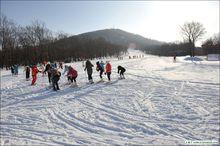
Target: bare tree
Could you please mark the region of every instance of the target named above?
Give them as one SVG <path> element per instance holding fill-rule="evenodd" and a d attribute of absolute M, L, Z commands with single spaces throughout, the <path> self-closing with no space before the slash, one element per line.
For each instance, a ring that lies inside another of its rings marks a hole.
<path fill-rule="evenodd" d="M 11 20 L 6 17 L 5 15 L 1 14 L 0 19 L 0 40 L 2 55 L 1 57 L 6 59 L 3 60 L 8 64 L 10 64 L 14 63 L 16 58 L 14 52 L 14 50 L 18 48 L 19 44 L 18 37 L 18 33 L 16 24 Z"/>
<path fill-rule="evenodd" d="M 216 33 L 218 34 L 214 34 L 213 37 L 208 38 L 207 40 L 203 42 L 202 47 L 204 50 L 206 54 L 220 54 L 220 33 Z"/>
<path fill-rule="evenodd" d="M 36 21 L 33 21 L 31 25 L 28 27 L 30 27 L 32 32 L 33 32 L 33 36 L 35 40 L 35 46 L 38 45 L 46 44 L 47 43 L 51 42 L 53 40 L 52 31 L 51 31 L 46 27 L 45 23 L 38 20 L 34 20 Z"/>
<path fill-rule="evenodd" d="M 213 39 L 213 43 L 216 44 L 220 44 L 220 33 L 216 33 L 218 34 L 214 34 Z"/>
<path fill-rule="evenodd" d="M 197 22 L 187 22 L 182 26 L 181 27 L 181 34 L 184 36 L 182 37 L 190 43 L 188 44 L 191 44 L 190 50 L 190 54 L 191 56 L 195 56 L 195 42 L 199 40 L 205 33 L 206 32 L 205 29 L 201 23 Z"/>

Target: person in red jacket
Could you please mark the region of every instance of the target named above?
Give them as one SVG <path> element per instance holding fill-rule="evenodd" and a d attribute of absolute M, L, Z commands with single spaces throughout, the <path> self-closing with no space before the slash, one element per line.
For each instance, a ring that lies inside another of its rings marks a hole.
<path fill-rule="evenodd" d="M 110 65 L 109 61 L 105 62 L 108 64 L 106 64 L 106 68 L 105 75 L 106 73 L 109 81 L 112 79 L 110 78 L 111 72 L 111 63 Z"/>
<path fill-rule="evenodd" d="M 77 71 L 70 66 L 68 68 L 68 74 L 67 72 L 68 80 L 72 81 L 70 82 L 73 83 L 73 79 L 75 84 L 76 84 L 76 79 L 78 75 Z"/>
<path fill-rule="evenodd" d="M 37 79 L 37 73 L 40 72 L 38 69 L 36 65 L 35 64 L 32 68 L 32 81 L 31 85 L 34 85 Z"/>

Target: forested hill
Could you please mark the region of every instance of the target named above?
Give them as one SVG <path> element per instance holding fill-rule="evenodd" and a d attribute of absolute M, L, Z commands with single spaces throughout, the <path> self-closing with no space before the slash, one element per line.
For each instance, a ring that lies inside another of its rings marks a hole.
<path fill-rule="evenodd" d="M 115 44 L 108 42 L 103 38 L 93 38 L 87 37 L 71 36 L 73 37 L 64 38 L 56 41 L 49 44 L 46 44 L 45 47 L 48 51 L 48 55 L 53 54 L 53 58 L 51 59 L 52 56 L 48 56 L 50 60 L 61 60 L 69 58 L 70 59 L 75 60 L 91 58 L 103 57 L 112 56 L 117 56 L 127 51 L 127 48 L 124 46 Z"/>
<path fill-rule="evenodd" d="M 0 58 L 1 66 L 9 66 L 13 64 L 32 64 L 39 63 L 46 60 L 51 61 L 79 60 L 84 59 L 111 56 L 117 56 L 122 54 L 126 52 L 130 44 L 134 44 L 135 48 L 143 50 L 146 48 L 148 49 L 152 46 L 163 44 L 158 41 L 145 38 L 139 35 L 137 35 L 118 29 L 107 29 L 90 32 L 72 36 L 68 37 L 58 38 L 59 39 L 53 38 L 51 39 L 49 35 L 41 35 L 38 31 L 38 27 L 40 27 L 43 32 L 48 32 L 46 28 L 39 26 L 35 27 L 31 27 L 31 32 L 25 28 L 20 32 L 17 33 L 19 34 L 17 44 L 21 44 L 16 46 L 16 43 L 14 43 L 14 48 L 11 48 L 11 45 L 5 44 L 0 54 L 3 58 Z M 12 38 L 11 38 L 4 42 L 17 42 Z M 34 32 L 34 36 L 31 35 L 32 30 Z"/>
<path fill-rule="evenodd" d="M 110 56 L 116 55 L 117 56 L 126 52 L 127 48 L 129 48 L 129 44 L 135 44 L 136 48 L 138 49 L 142 49 L 147 47 L 148 46 L 160 45 L 162 42 L 145 38 L 139 35 L 137 35 L 118 29 L 103 29 L 105 30 L 101 30 L 84 33 L 77 35 L 75 35 L 61 39 L 47 45 L 45 46 L 48 50 L 49 54 L 53 54 L 53 56 L 48 56 L 48 59 L 57 60 L 61 60 L 64 58 L 71 58 L 75 60 L 79 59 L 80 58 L 92 58 Z"/>
<path fill-rule="evenodd" d="M 88 38 L 86 37 L 93 38 L 103 38 L 107 41 L 114 44 L 121 45 L 128 47 L 129 45 L 130 44 L 134 44 L 138 47 L 136 48 L 141 48 L 154 45 L 159 45 L 163 43 L 159 41 L 146 38 L 140 35 L 135 34 L 131 33 L 118 29 L 102 29 L 104 30 L 99 30 L 90 32 L 77 35 L 78 36 L 84 38 Z"/>

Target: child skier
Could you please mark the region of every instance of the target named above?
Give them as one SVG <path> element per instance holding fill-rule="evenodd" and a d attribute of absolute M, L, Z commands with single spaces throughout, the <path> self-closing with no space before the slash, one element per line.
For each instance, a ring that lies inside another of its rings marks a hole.
<path fill-rule="evenodd" d="M 72 84 L 74 79 L 75 86 L 76 84 L 76 79 L 78 75 L 77 71 L 70 66 L 68 67 L 69 69 L 67 74 L 68 78 L 68 82 L 70 80 Z"/>
<path fill-rule="evenodd" d="M 61 74 L 57 69 L 53 68 L 51 70 L 51 77 L 53 89 L 55 91 L 60 90 L 58 83 L 58 82 L 60 78 Z"/>
<path fill-rule="evenodd" d="M 92 70 L 93 64 L 88 60 L 87 59 L 86 64 L 84 71 L 87 70 L 88 78 L 88 79 L 91 84 L 94 83 L 92 78 L 93 68 Z"/>
<path fill-rule="evenodd" d="M 96 63 L 97 67 L 96 65 L 96 70 L 100 72 L 100 79 L 103 80 L 102 75 L 104 71 L 104 69 L 101 65 L 101 62 L 100 64 L 98 60 Z"/>
<path fill-rule="evenodd" d="M 45 68 L 44 72 L 42 73 L 46 73 L 47 71 L 48 77 L 49 84 L 51 84 L 51 67 L 50 63 L 48 63 Z"/>
<path fill-rule="evenodd" d="M 106 66 L 106 70 L 105 74 L 107 74 L 108 80 L 109 81 L 112 79 L 110 78 L 111 72 L 111 63 L 110 65 L 109 61 L 105 62 L 107 63 Z"/>
<path fill-rule="evenodd" d="M 118 74 L 120 74 L 120 78 L 123 79 L 125 79 L 124 74 L 124 73 L 126 70 L 124 67 L 120 66 L 118 66 Z"/>
<path fill-rule="evenodd" d="M 28 66 L 25 67 L 26 77 L 27 82 L 28 81 L 30 77 L 30 67 Z"/>
<path fill-rule="evenodd" d="M 35 64 L 32 68 L 32 81 L 31 85 L 34 85 L 37 79 L 37 75 L 39 71 L 40 72 Z"/>

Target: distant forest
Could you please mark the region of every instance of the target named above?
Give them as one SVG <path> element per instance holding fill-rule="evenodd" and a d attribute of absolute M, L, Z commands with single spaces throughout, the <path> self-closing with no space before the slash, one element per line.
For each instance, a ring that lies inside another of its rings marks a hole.
<path fill-rule="evenodd" d="M 157 55 L 162 56 L 171 56 L 176 55 L 178 56 L 189 55 L 192 47 L 192 43 L 187 42 L 171 43 L 166 43 L 155 40 L 148 39 L 136 34 L 129 33 L 125 31 L 118 29 L 107 29 L 90 32 L 78 35 L 70 36 L 63 32 L 59 32 L 55 33 L 48 29 L 44 23 L 37 20 L 33 21 L 30 25 L 25 26 L 21 26 L 17 25 L 14 21 L 9 19 L 1 13 L 0 22 L 0 56 L 1 67 L 8 66 L 15 64 L 26 65 L 30 65 L 40 63 L 44 61 L 48 61 L 52 62 L 57 61 L 62 61 L 67 62 L 104 57 L 113 56 L 119 56 L 126 53 L 128 49 L 130 44 L 135 44 L 136 48 L 143 51 L 147 54 Z M 220 44 L 219 33 L 213 37 L 208 39 L 203 43 L 202 47 L 195 47 L 195 54 L 198 55 L 216 54 L 220 54 Z"/>
<path fill-rule="evenodd" d="M 191 44 L 186 42 L 184 43 L 185 42 L 182 42 L 178 43 L 165 43 L 161 45 L 156 45 L 145 47 L 142 48 L 144 49 L 140 49 L 147 54 L 149 54 L 161 56 L 175 56 L 173 55 L 181 56 L 185 56 L 190 54 L 190 50 Z M 197 47 L 196 46 L 195 51 L 196 55 L 205 55 L 207 54 L 204 49 L 205 48 Z"/>
<path fill-rule="evenodd" d="M 64 61 L 66 62 L 103 57 L 112 56 L 118 56 L 127 51 L 127 47 L 121 45 L 117 45 L 109 42 L 102 38 L 98 38 L 80 37 L 78 36 L 68 37 L 68 35 L 64 33 L 60 33 L 56 34 L 47 28 L 46 28 L 45 24 L 36 20 L 29 25 L 25 26 L 19 26 L 5 16 L 1 14 L 0 34 L 1 48 L 0 52 L 1 58 L 0 57 L 1 67 L 6 66 L 10 66 L 14 64 L 27 65 L 41 63 L 44 61 L 51 61 L 49 62 L 58 61 Z"/>

